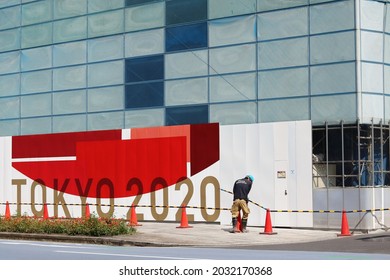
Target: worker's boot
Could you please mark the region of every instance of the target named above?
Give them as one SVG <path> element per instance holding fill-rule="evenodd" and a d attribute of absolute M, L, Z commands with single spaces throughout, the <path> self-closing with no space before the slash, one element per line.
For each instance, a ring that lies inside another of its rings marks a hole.
<path fill-rule="evenodd" d="M 240 232 L 238 228 L 237 230 L 237 218 L 232 218 L 232 228 L 230 232 L 232 233 L 236 233 Z"/>
<path fill-rule="evenodd" d="M 246 227 L 247 227 L 247 219 L 242 219 L 242 232 L 244 233 L 248 233 L 248 231 Z"/>

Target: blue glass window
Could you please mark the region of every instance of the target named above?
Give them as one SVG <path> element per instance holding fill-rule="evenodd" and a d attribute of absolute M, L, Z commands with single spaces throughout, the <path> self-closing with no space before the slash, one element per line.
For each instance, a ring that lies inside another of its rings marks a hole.
<path fill-rule="evenodd" d="M 207 20 L 207 0 L 166 0 L 166 25 L 191 22 L 205 20 Z"/>
<path fill-rule="evenodd" d="M 208 105 L 201 105 L 197 106 L 192 106 L 178 107 L 166 108 L 166 125 L 174 125 L 189 124 L 193 124 L 208 123 L 209 115 L 208 109 Z"/>
<path fill-rule="evenodd" d="M 125 86 L 125 105 L 126 109 L 138 108 L 151 107 L 160 107 L 164 105 L 164 82 L 155 82 L 153 83 L 147 83 L 128 85 Z"/>
<path fill-rule="evenodd" d="M 183 26 L 166 28 L 166 51 L 168 52 L 182 50 L 194 49 L 203 48 L 208 46 L 208 30 L 207 23 L 206 22 L 202 23 Z"/>
<path fill-rule="evenodd" d="M 155 56 L 151 56 L 147 57 L 130 59 L 126 59 L 125 68 L 126 83 L 138 82 L 145 81 L 156 80 L 160 80 L 164 79 L 164 59 L 163 55 L 159 55 Z"/>
<path fill-rule="evenodd" d="M 142 4 L 147 4 L 153 2 L 158 2 L 163 0 L 126 0 L 125 3 L 126 6 L 130 6 Z"/>

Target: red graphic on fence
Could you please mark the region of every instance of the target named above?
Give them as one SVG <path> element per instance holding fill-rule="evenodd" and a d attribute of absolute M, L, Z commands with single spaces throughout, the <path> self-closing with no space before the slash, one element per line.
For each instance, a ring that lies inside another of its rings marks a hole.
<path fill-rule="evenodd" d="M 219 160 L 219 128 L 218 124 L 197 125 L 136 129 L 131 129 L 131 139 L 122 140 L 122 130 L 51 134 L 27 136 L 16 136 L 12 138 L 12 166 L 26 176 L 46 186 L 65 193 L 86 197 L 115 198 L 132 196 L 152 192 L 172 185 L 186 177 L 189 172 L 192 176 Z M 191 170 L 187 173 L 187 162 L 191 163 Z"/>

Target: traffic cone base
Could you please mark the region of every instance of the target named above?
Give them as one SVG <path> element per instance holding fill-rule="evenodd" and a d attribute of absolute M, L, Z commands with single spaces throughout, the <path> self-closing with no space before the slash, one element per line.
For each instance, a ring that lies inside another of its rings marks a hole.
<path fill-rule="evenodd" d="M 142 225 L 138 223 L 136 211 L 135 210 L 136 206 L 132 205 L 131 208 L 132 208 L 131 211 L 130 226 L 142 226 Z"/>
<path fill-rule="evenodd" d="M 90 210 L 88 202 L 85 207 L 85 218 L 88 219 L 90 218 Z"/>
<path fill-rule="evenodd" d="M 237 218 L 236 226 L 229 232 L 234 233 L 242 233 L 242 225 L 243 227 L 242 223 L 241 212 L 239 212 Z"/>
<path fill-rule="evenodd" d="M 271 210 L 267 209 L 265 225 L 264 230 L 264 232 L 260 232 L 260 234 L 273 235 L 278 233 L 274 232 L 273 233 L 272 226 L 270 211 Z"/>
<path fill-rule="evenodd" d="M 182 207 L 181 221 L 181 225 L 175 228 L 182 228 L 180 229 L 187 228 L 191 228 L 193 227 L 188 224 L 188 220 L 186 212 L 186 207 L 184 204 Z"/>
<path fill-rule="evenodd" d="M 348 220 L 347 217 L 346 212 L 344 209 L 342 213 L 342 218 L 341 233 L 336 235 L 339 237 L 351 236 L 351 234 L 349 230 Z"/>
<path fill-rule="evenodd" d="M 44 220 L 49 219 L 48 210 L 46 202 L 44 205 L 43 214 L 43 218 Z"/>
<path fill-rule="evenodd" d="M 5 217 L 5 219 L 10 219 L 11 217 L 9 203 L 7 200 L 6 204 Z"/>

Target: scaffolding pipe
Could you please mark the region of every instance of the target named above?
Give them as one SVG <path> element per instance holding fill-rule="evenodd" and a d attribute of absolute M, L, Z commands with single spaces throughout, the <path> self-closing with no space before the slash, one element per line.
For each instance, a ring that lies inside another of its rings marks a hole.
<path fill-rule="evenodd" d="M 344 122 L 342 119 L 341 124 L 341 142 L 342 160 L 342 185 L 343 189 L 344 189 L 345 185 L 345 167 L 344 163 L 345 159 L 344 154 Z M 343 190 L 343 194 L 344 194 L 344 192 Z"/>
<path fill-rule="evenodd" d="M 374 122 L 372 118 L 371 123 L 371 147 L 370 151 L 371 155 L 371 175 L 370 182 L 371 186 L 375 187 L 375 147 L 374 142 L 375 144 L 374 131 Z"/>
<path fill-rule="evenodd" d="M 384 174 L 383 165 L 384 159 L 383 142 L 383 128 L 382 119 L 380 122 L 380 147 L 381 155 L 380 168 L 381 180 L 382 188 L 384 185 Z"/>
<path fill-rule="evenodd" d="M 357 141 L 358 139 L 358 186 L 360 189 L 361 185 L 361 175 L 360 171 L 361 165 L 361 151 L 360 134 L 360 121 L 358 118 L 357 123 L 358 137 Z"/>
<path fill-rule="evenodd" d="M 329 140 L 328 135 L 328 122 L 325 123 L 326 135 L 326 142 L 325 140 L 326 146 L 326 187 L 329 188 L 329 153 L 328 149 L 329 145 L 328 144 Z"/>

